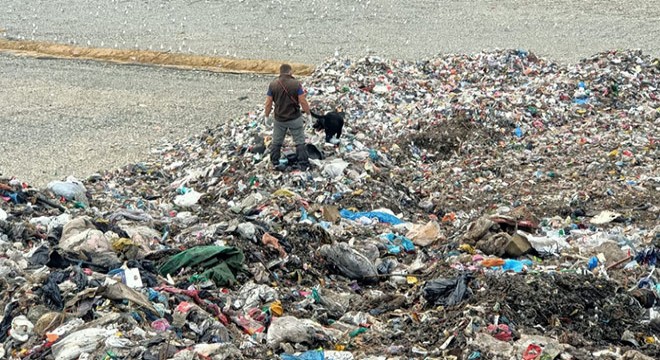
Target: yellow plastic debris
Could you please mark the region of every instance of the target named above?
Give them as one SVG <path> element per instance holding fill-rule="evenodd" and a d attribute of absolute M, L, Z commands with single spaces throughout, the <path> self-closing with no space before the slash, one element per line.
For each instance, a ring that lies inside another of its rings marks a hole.
<path fill-rule="evenodd" d="M 280 301 L 276 301 L 272 303 L 269 308 L 272 315 L 273 314 L 274 316 L 278 316 L 278 317 L 283 315 L 283 309 Z"/>
<path fill-rule="evenodd" d="M 276 196 L 293 197 L 297 196 L 297 194 L 287 189 L 283 189 L 283 188 L 274 192 L 273 195 Z"/>
<path fill-rule="evenodd" d="M 131 247 L 136 246 L 135 241 L 134 243 L 131 239 L 125 238 L 119 238 L 112 243 L 112 247 L 115 252 L 123 252 L 126 250 Z"/>
<path fill-rule="evenodd" d="M 464 252 L 471 254 L 475 254 L 476 251 L 475 250 L 471 245 L 467 244 L 463 244 L 459 246 L 459 250 L 463 251 Z"/>

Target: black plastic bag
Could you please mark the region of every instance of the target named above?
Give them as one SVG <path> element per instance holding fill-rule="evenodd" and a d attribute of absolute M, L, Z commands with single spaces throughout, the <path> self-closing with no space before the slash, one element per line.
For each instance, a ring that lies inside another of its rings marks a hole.
<path fill-rule="evenodd" d="M 423 296 L 427 301 L 435 306 L 452 306 L 460 303 L 468 297 L 468 285 L 470 278 L 470 276 L 466 274 L 462 274 L 457 277 L 452 279 L 436 279 L 429 281 L 427 281 L 423 289 Z"/>
<path fill-rule="evenodd" d="M 84 290 L 87 287 L 88 283 L 88 279 L 87 275 L 83 272 L 81 268 L 77 266 L 76 266 L 72 268 L 72 273 L 70 276 L 70 280 L 76 284 L 77 286 L 77 290 L 80 291 Z"/>
<path fill-rule="evenodd" d="M 40 290 L 44 298 L 44 301 L 48 307 L 54 310 L 62 311 L 64 308 L 64 302 L 62 299 L 62 294 L 59 287 L 57 285 L 57 277 L 59 277 L 59 274 L 53 276 L 52 272 L 50 277 L 49 275 L 48 278 Z"/>
<path fill-rule="evenodd" d="M 19 313 L 13 313 L 18 307 L 18 301 L 12 301 L 5 306 L 4 313 L 2 319 L 0 323 L 0 342 L 4 342 L 8 336 L 8 331 L 11 327 L 11 323 L 13 319 Z"/>
<path fill-rule="evenodd" d="M 37 249 L 29 259 L 28 261 L 30 265 L 37 266 L 41 266 L 45 265 L 49 262 L 50 258 L 50 250 L 48 246 L 42 246 Z"/>
<path fill-rule="evenodd" d="M 158 284 L 158 280 L 155 274 L 157 273 L 157 269 L 153 261 L 147 260 L 131 260 L 126 263 L 129 268 L 136 268 L 139 270 L 143 283 L 148 287 L 156 287 Z"/>
<path fill-rule="evenodd" d="M 378 271 L 375 265 L 365 256 L 346 243 L 337 243 L 332 245 L 325 244 L 319 249 L 320 253 L 330 265 L 342 275 L 350 279 L 368 282 L 378 282 Z"/>

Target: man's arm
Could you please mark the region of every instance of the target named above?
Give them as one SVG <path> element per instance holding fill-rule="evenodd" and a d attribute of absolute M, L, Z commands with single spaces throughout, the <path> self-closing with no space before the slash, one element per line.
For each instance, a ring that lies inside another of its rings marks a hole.
<path fill-rule="evenodd" d="M 298 103 L 301 105 L 303 112 L 309 116 L 311 116 L 309 105 L 306 99 L 306 92 L 303 88 L 301 83 L 300 85 L 300 82 L 297 91 L 298 99 Z"/>
<path fill-rule="evenodd" d="M 272 110 L 273 98 L 272 96 L 268 95 L 267 94 L 265 105 L 265 110 L 264 115 L 267 119 L 268 118 Z"/>
<path fill-rule="evenodd" d="M 298 95 L 298 100 L 302 108 L 303 112 L 307 114 L 309 116 L 311 116 L 310 109 L 309 105 L 306 99 L 306 95 L 304 94 L 300 94 L 302 95 Z"/>

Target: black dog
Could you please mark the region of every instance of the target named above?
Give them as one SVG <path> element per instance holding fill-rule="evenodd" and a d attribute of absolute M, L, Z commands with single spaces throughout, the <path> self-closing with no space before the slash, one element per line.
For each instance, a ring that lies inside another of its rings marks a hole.
<path fill-rule="evenodd" d="M 344 124 L 344 119 L 345 113 L 341 111 L 333 111 L 325 114 L 326 115 L 321 115 L 311 112 L 311 114 L 316 120 L 312 127 L 316 130 L 325 130 L 325 142 L 331 142 L 331 140 L 336 134 L 336 138 L 339 139 L 341 135 Z"/>

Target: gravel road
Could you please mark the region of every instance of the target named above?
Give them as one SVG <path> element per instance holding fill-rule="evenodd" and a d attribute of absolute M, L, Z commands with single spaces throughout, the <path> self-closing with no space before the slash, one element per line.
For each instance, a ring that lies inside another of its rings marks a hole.
<path fill-rule="evenodd" d="M 6 176 L 15 176 L 38 185 L 73 174 L 82 177 L 102 169 L 109 169 L 144 159 L 152 148 L 165 141 L 171 141 L 200 133 L 204 128 L 235 117 L 263 101 L 264 88 L 268 79 L 252 75 L 231 75 L 138 66 L 115 65 L 81 61 L 45 60 L 0 55 L 0 102 L 2 106 L 0 122 L 3 135 L 0 144 L 0 173 Z"/>
<path fill-rule="evenodd" d="M 371 52 L 386 57 L 414 59 L 442 52 L 472 52 L 496 48 L 524 48 L 562 62 L 571 62 L 604 50 L 616 48 L 640 48 L 653 55 L 660 55 L 660 0 L 626 1 L 621 0 L 593 1 L 548 0 L 536 3 L 528 0 L 466 1 L 337 0 L 333 1 L 189 0 L 151 1 L 119 0 L 5 0 L 0 11 L 0 36 L 104 47 L 133 48 L 291 61 L 318 64 L 338 51 L 343 55 L 358 57 Z M 71 174 L 83 176 L 99 169 L 113 167 L 144 158 L 152 147 L 162 140 L 173 140 L 197 133 L 203 128 L 250 109 L 261 103 L 266 78 L 245 75 L 237 76 L 77 61 L 43 60 L 0 55 L 0 121 L 2 129 L 0 172 L 39 184 Z"/>

